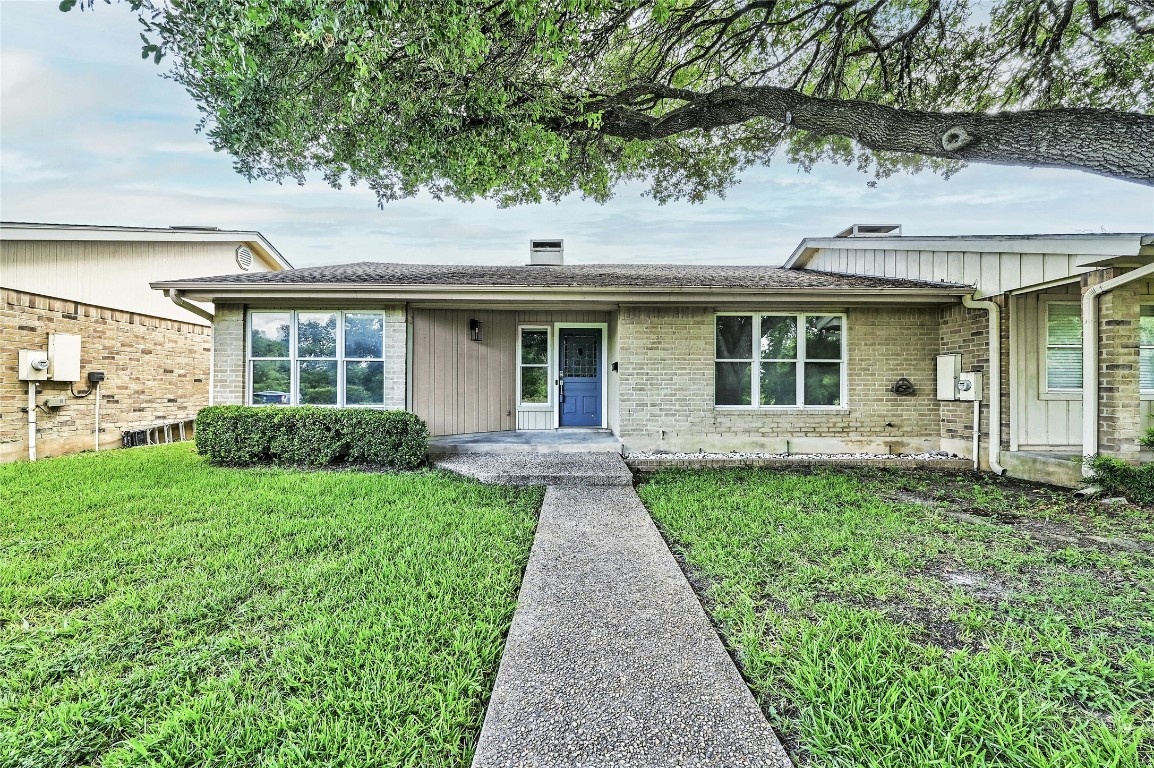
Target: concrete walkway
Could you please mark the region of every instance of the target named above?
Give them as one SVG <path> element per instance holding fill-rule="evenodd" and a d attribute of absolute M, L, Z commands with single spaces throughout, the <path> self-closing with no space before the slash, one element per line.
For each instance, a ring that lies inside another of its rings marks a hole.
<path fill-rule="evenodd" d="M 602 476 L 619 478 L 618 484 L 549 485 L 518 603 L 473 763 L 474 768 L 526 766 L 652 768 L 723 766 L 791 766 L 790 762 L 629 481 L 619 472 Z M 600 462 L 592 470 L 604 472 Z"/>

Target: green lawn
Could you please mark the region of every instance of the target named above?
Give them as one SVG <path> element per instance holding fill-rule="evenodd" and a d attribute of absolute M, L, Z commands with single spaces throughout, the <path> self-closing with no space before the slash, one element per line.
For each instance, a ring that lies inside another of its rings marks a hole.
<path fill-rule="evenodd" d="M 803 764 L 818 766 L 1121 766 L 1132 768 L 1154 764 L 1154 525 L 1150 509 L 1101 507 L 1070 501 L 1070 495 L 957 474 L 825 471 L 812 474 L 729 470 L 661 473 L 639 492 L 689 571 L 770 720 Z"/>
<path fill-rule="evenodd" d="M 0 766 L 468 766 L 530 548 L 541 492 L 490 487 L 438 473 L 384 474 L 221 469 L 207 466 L 187 443 L 0 466 Z"/>

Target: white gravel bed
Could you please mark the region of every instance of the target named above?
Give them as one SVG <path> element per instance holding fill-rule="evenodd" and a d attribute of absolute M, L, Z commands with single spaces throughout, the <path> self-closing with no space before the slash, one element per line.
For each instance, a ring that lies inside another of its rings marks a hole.
<path fill-rule="evenodd" d="M 628 460 L 752 460 L 771 459 L 794 460 L 867 460 L 882 459 L 900 461 L 904 460 L 913 461 L 955 460 L 961 458 L 955 454 L 943 451 L 903 454 L 851 453 L 778 453 L 752 452 L 709 453 L 705 452 L 685 453 L 651 451 L 630 452 L 624 457 Z"/>

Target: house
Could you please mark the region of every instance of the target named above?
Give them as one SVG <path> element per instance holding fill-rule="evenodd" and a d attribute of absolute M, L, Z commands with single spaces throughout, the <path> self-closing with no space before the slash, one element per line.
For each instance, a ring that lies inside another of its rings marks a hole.
<path fill-rule="evenodd" d="M 122 445 L 122 433 L 171 424 L 170 436 L 209 402 L 212 336 L 209 309 L 192 303 L 177 304 L 149 288 L 149 282 L 186 274 L 230 271 L 254 274 L 287 269 L 291 266 L 259 232 L 226 231 L 211 227 L 148 228 L 0 222 L 0 429 L 0 462 Z"/>
<path fill-rule="evenodd" d="M 526 266 L 448 266 L 373 262 L 156 282 L 152 286 L 178 298 L 214 303 L 214 403 L 298 403 L 352 407 L 408 408 L 426 419 L 434 436 L 511 430 L 602 429 L 617 435 L 626 450 L 910 453 L 942 449 L 1021 477 L 1073 484 L 1081 477 L 1076 456 L 1099 451 L 1136 461 L 1154 387 L 1154 236 L 1139 234 L 948 237 L 902 237 L 898 226 L 855 226 L 832 238 L 806 238 L 782 267 L 666 264 L 565 264 L 562 241 L 533 241 Z M 1083 409 L 1082 392 L 1096 392 Z"/>

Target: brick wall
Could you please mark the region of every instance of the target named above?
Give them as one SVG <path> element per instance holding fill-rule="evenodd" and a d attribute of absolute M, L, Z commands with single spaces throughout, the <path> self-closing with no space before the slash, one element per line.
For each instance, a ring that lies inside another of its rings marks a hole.
<path fill-rule="evenodd" d="M 0 309 L 0 462 L 28 458 L 27 415 L 22 410 L 27 404 L 27 383 L 18 380 L 18 349 L 47 349 L 48 333 L 78 334 L 81 338 L 81 381 L 73 385 L 78 393 L 87 388 L 86 374 L 93 370 L 105 371 L 107 378 L 101 386 L 101 448 L 121 445 L 121 431 L 179 419 L 191 419 L 208 401 L 211 334 L 206 326 L 120 311 L 0 288 L 3 300 Z M 38 382 L 38 403 L 50 396 L 66 396 L 67 404 L 61 408 L 38 412 L 37 455 L 50 456 L 90 449 L 94 446 L 95 394 L 85 398 L 71 397 L 68 382 Z"/>
<path fill-rule="evenodd" d="M 970 309 L 958 304 L 940 308 L 941 338 L 940 353 L 962 354 L 961 371 L 979 371 L 984 373 L 983 392 L 979 429 L 982 437 L 980 447 L 982 466 L 987 468 L 988 444 L 990 437 L 990 404 L 995 392 L 1000 399 L 1001 421 L 999 433 L 1000 443 L 1003 449 L 1008 449 L 1010 436 L 1009 399 L 1009 329 L 1012 319 L 1006 309 L 1005 297 L 1000 296 L 991 299 L 1000 306 L 1000 370 L 1001 386 L 990 380 L 989 329 L 988 313 L 984 310 Z M 969 455 L 972 450 L 974 405 L 972 401 L 941 401 L 941 436 L 944 449 Z"/>
<path fill-rule="evenodd" d="M 721 410 L 714 408 L 714 308 L 624 306 L 619 316 L 620 435 L 629 450 L 658 449 L 675 451 L 764 449 L 791 452 L 857 450 L 902 452 L 932 450 L 938 448 L 940 412 L 934 390 L 934 358 L 940 346 L 937 308 L 850 308 L 847 313 L 848 365 L 848 407 L 839 409 Z M 914 397 L 900 397 L 888 390 L 902 376 L 910 378 L 918 391 Z"/>
<path fill-rule="evenodd" d="M 246 306 L 231 304 L 220 304 L 215 306 L 214 342 L 213 403 L 222 405 L 246 403 Z M 400 409 L 406 408 L 406 390 L 407 330 L 404 306 L 391 305 L 383 307 L 347 307 L 347 309 L 359 309 L 383 311 L 385 316 L 384 332 L 385 408 Z"/>
<path fill-rule="evenodd" d="M 1142 282 L 1123 285 L 1102 295 L 1098 300 L 1099 372 L 1098 448 L 1102 452 L 1131 462 L 1140 460 L 1141 447 L 1137 441 L 1142 435 L 1142 405 L 1139 395 L 1139 298 Z M 1099 270 L 1084 281 L 1085 287 L 1121 275 L 1127 270 Z"/>

